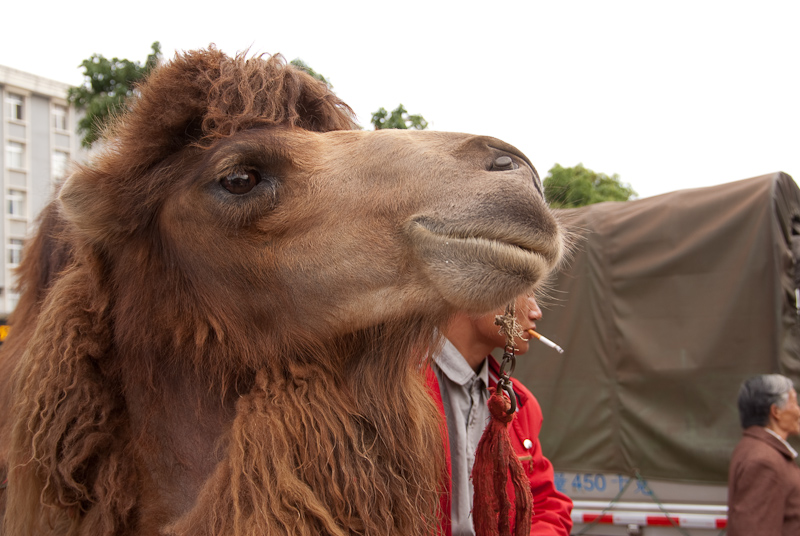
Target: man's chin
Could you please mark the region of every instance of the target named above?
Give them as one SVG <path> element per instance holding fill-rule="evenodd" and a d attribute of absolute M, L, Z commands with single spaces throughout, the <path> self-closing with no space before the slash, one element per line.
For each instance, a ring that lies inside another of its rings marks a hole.
<path fill-rule="evenodd" d="M 529 343 L 527 342 L 520 342 L 522 343 L 517 343 L 515 354 L 516 356 L 520 356 L 528 352 L 529 348 Z"/>

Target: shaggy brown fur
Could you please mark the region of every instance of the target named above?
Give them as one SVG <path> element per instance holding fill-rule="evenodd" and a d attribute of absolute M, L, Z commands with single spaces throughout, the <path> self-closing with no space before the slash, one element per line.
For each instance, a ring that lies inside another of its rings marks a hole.
<path fill-rule="evenodd" d="M 101 155 L 72 173 L 42 217 L 38 233 L 28 244 L 20 274 L 22 294 L 0 362 L 0 471 L 8 474 L 8 486 L 0 495 L 4 534 L 154 535 L 159 534 L 419 535 L 436 533 L 443 464 L 439 417 L 425 389 L 419 365 L 437 342 L 435 328 L 456 310 L 486 311 L 533 287 L 557 264 L 563 250 L 561 231 L 542 201 L 539 179 L 524 155 L 499 140 L 460 134 L 356 131 L 350 110 L 321 83 L 287 65 L 279 58 L 229 58 L 213 48 L 181 55 L 155 71 L 129 109 L 107 131 Z M 494 171 L 492 162 L 501 154 L 513 157 L 514 169 Z"/>

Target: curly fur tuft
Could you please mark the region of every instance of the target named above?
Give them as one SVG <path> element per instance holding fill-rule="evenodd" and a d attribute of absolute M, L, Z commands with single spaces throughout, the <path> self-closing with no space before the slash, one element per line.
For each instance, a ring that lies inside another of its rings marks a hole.
<path fill-rule="evenodd" d="M 133 509 L 136 498 L 135 490 L 127 486 L 134 474 L 132 464 L 119 444 L 124 429 L 120 402 L 98 374 L 95 363 L 108 353 L 111 343 L 108 319 L 108 300 L 93 283 L 97 278 L 90 275 L 85 267 L 74 267 L 55 284 L 39 318 L 39 322 L 16 372 L 16 389 L 25 395 L 17 398 L 13 411 L 17 418 L 12 434 L 12 443 L 18 446 L 9 458 L 9 481 L 13 483 L 13 491 L 23 490 L 27 493 L 9 493 L 7 509 L 17 512 L 30 512 L 30 517 L 14 516 L 7 520 L 6 531 L 10 534 L 38 533 L 48 526 L 72 525 L 95 504 L 99 505 L 98 534 L 118 534 Z"/>
<path fill-rule="evenodd" d="M 198 507 L 171 529 L 173 534 L 220 534 L 229 526 L 235 536 L 255 534 L 339 535 L 356 534 L 436 534 L 440 517 L 438 481 L 422 475 L 445 475 L 442 460 L 443 441 L 437 430 L 423 424 L 438 420 L 436 409 L 423 383 L 420 370 L 388 370 L 376 366 L 359 372 L 355 382 L 329 371 L 323 373 L 315 366 L 296 363 L 280 374 L 261 369 L 251 391 L 239 400 L 225 463 L 220 465 L 199 496 Z M 400 343 L 398 350 L 414 355 L 414 349 Z M 383 392 L 386 398 L 372 399 L 376 392 Z M 374 393 L 365 398 L 358 393 Z"/>

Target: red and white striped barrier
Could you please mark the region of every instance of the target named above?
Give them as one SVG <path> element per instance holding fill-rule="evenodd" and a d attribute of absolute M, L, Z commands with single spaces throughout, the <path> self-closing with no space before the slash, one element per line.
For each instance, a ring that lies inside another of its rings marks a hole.
<path fill-rule="evenodd" d="M 606 511 L 596 503 L 587 508 L 589 501 L 576 501 L 572 513 L 572 519 L 574 524 L 586 524 L 591 523 L 626 526 L 633 524 L 641 526 L 678 526 L 682 528 L 711 529 L 723 529 L 727 527 L 727 521 L 726 508 L 717 506 L 687 505 L 669 504 L 664 506 L 669 515 L 662 512 L 653 512 L 654 504 L 634 503 L 618 503 Z"/>

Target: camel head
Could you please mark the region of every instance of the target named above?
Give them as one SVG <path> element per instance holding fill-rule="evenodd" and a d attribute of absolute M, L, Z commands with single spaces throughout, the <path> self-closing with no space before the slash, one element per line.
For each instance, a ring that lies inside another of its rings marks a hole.
<path fill-rule="evenodd" d="M 456 310 L 482 312 L 496 307 L 527 290 L 532 290 L 557 264 L 563 251 L 562 231 L 544 203 L 541 181 L 529 160 L 515 148 L 494 138 L 461 134 L 391 130 L 372 132 L 349 130 L 349 110 L 313 80 L 273 59 L 231 60 L 212 50 L 178 59 L 157 71 L 95 165 L 71 175 L 58 196 L 65 216 L 82 240 L 107 262 L 124 311 L 153 319 L 152 334 L 162 328 L 173 332 L 191 318 L 192 332 L 223 339 L 230 330 L 261 336 L 302 331 L 304 336 L 330 337 L 420 313 L 439 319 Z M 296 102 L 298 116 L 261 96 L 280 83 Z M 252 94 L 241 96 L 242 79 Z"/>

